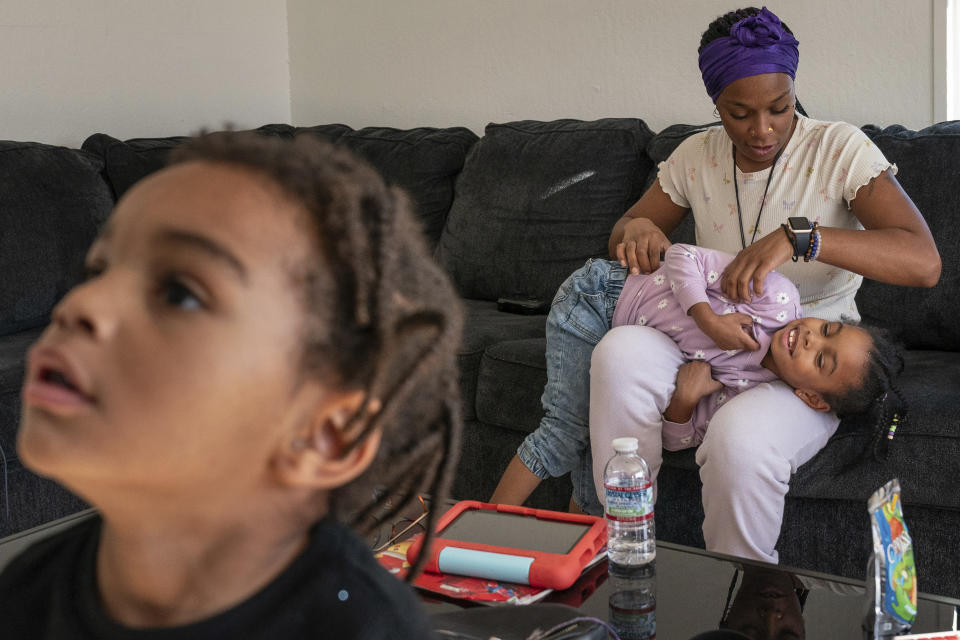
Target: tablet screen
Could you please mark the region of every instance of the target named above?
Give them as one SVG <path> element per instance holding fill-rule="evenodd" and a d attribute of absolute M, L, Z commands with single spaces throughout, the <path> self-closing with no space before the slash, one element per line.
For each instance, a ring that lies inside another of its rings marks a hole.
<path fill-rule="evenodd" d="M 475 510 L 471 509 L 463 512 L 449 525 L 438 534 L 441 539 L 543 552 L 562 555 L 567 554 L 590 528 L 590 524 L 556 521 L 539 519 L 535 517 L 489 510 Z"/>

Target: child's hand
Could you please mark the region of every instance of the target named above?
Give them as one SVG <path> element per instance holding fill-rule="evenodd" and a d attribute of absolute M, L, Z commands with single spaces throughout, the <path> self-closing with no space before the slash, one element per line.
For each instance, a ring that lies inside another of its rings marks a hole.
<path fill-rule="evenodd" d="M 721 389 L 723 385 L 712 378 L 710 365 L 702 361 L 692 361 L 684 364 L 678 369 L 675 390 L 670 402 L 663 415 L 667 420 L 678 423 L 684 423 L 691 419 L 695 407 L 703 397 Z"/>
<path fill-rule="evenodd" d="M 742 349 L 754 351 L 759 349 L 759 344 L 755 341 L 750 332 L 753 321 L 750 316 L 742 313 L 734 313 L 723 315 L 718 315 L 714 313 L 707 303 L 699 303 L 690 308 L 690 313 L 701 330 L 720 348 L 726 350 L 738 350 Z"/>
<path fill-rule="evenodd" d="M 721 389 L 724 385 L 712 378 L 712 371 L 709 363 L 701 361 L 692 361 L 684 364 L 679 368 L 674 396 L 678 396 L 683 400 L 696 404 L 705 396 Z"/>

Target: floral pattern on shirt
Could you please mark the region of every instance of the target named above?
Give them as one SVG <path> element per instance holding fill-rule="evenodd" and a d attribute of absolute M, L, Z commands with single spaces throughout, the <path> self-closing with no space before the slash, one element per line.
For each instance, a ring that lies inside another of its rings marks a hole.
<path fill-rule="evenodd" d="M 799 296 L 794 286 L 780 273 L 772 271 L 764 282 L 763 295 L 754 295 L 750 302 L 732 302 L 723 295 L 719 275 L 734 257 L 729 254 L 701 247 L 695 249 L 688 245 L 673 245 L 667 250 L 661 267 L 652 274 L 628 275 L 614 313 L 612 325 L 636 324 L 658 329 L 674 340 L 686 360 L 708 362 L 711 367 L 711 375 L 724 385 L 722 390 L 704 397 L 697 405 L 690 421 L 684 425 L 664 422 L 664 446 L 680 446 L 674 435 L 679 430 L 692 438 L 690 447 L 700 443 L 707 422 L 721 404 L 757 384 L 775 379 L 774 374 L 762 366 L 762 359 L 769 347 L 773 333 L 787 322 L 800 316 Z M 754 321 L 749 330 L 760 346 L 760 350 L 721 349 L 701 331 L 688 311 L 694 304 L 707 303 L 715 313 L 745 313 Z M 647 284 L 657 282 L 674 284 L 673 290 Z M 637 289 L 645 292 L 639 298 L 635 294 Z M 716 278 L 709 277 L 711 273 L 717 274 Z"/>

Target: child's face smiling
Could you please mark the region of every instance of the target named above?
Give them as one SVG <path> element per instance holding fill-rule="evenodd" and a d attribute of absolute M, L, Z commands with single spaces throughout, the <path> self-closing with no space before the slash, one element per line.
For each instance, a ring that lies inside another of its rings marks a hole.
<path fill-rule="evenodd" d="M 168 168 L 137 185 L 118 205 L 105 232 L 91 248 L 86 263 L 92 277 L 72 290 L 54 310 L 52 322 L 29 355 L 18 447 L 22 458 L 34 470 L 58 479 L 87 497 L 98 497 L 104 488 L 129 490 L 141 495 L 176 495 L 243 500 L 243 494 L 263 485 L 275 450 L 323 395 L 317 384 L 306 384 L 297 367 L 304 311 L 291 277 L 293 266 L 307 261 L 309 246 L 301 222 L 305 214 L 266 179 L 232 166 L 192 162 Z"/>
<path fill-rule="evenodd" d="M 773 336 L 768 354 L 764 357 L 764 364 L 786 382 L 799 391 L 814 392 L 818 395 L 841 392 L 859 383 L 864 372 L 872 341 L 869 335 L 858 327 L 811 317 L 798 319 L 781 328 Z"/>

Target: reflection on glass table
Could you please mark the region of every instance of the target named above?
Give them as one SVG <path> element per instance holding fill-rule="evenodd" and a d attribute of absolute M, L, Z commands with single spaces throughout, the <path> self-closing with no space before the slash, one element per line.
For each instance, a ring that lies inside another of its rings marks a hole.
<path fill-rule="evenodd" d="M 656 637 L 656 563 L 653 562 L 629 577 L 623 577 L 611 575 L 608 582 L 611 592 L 608 598 L 608 619 L 610 624 L 622 640 L 648 640 Z"/>
<path fill-rule="evenodd" d="M 771 567 L 747 566 L 742 569 L 738 568 L 734 571 L 719 628 L 739 631 L 754 640 L 773 640 L 802 639 L 807 637 L 803 612 L 809 591 L 797 575 Z"/>
<path fill-rule="evenodd" d="M 634 634 L 643 634 L 642 625 L 655 623 L 656 637 L 668 640 L 686 640 L 725 624 L 729 631 L 739 628 L 746 629 L 746 637 L 802 638 L 807 637 L 819 640 L 860 640 L 867 596 L 863 581 L 805 571 L 759 564 L 671 543 L 658 542 L 657 558 L 644 585 L 626 583 L 605 575 L 605 564 L 597 565 L 569 589 L 548 595 L 544 602 L 560 602 L 577 607 L 582 614 L 608 621 L 625 629 L 634 624 Z M 956 629 L 960 601 L 922 592 L 922 576 L 918 576 L 921 591 L 913 634 Z M 431 601 L 426 604 L 431 613 L 447 611 L 460 606 L 453 602 Z M 769 636 L 771 626 L 781 635 Z M 616 594 L 633 591 L 626 596 Z"/>

